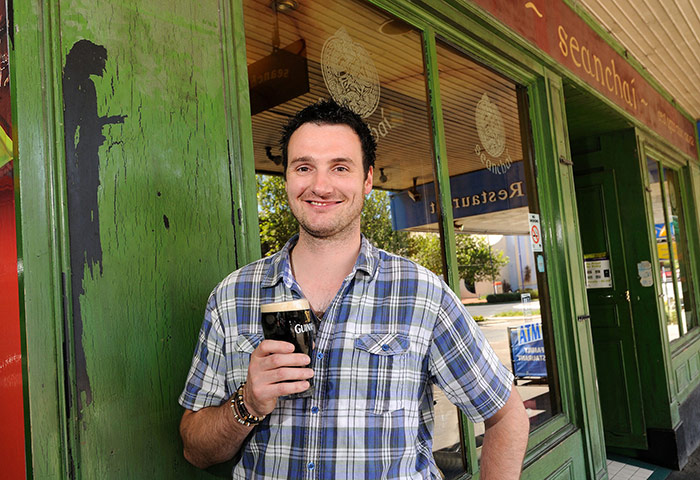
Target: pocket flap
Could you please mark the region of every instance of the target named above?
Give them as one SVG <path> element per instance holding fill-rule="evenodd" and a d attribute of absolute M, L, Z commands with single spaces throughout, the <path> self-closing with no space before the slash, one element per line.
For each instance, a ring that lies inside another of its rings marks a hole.
<path fill-rule="evenodd" d="M 252 353 L 263 340 L 263 335 L 258 333 L 248 333 L 246 334 L 240 334 L 237 339 L 236 345 L 239 352 Z"/>
<path fill-rule="evenodd" d="M 355 348 L 372 354 L 381 355 L 395 355 L 403 353 L 408 350 L 410 343 L 408 336 L 404 334 L 392 333 L 371 333 L 364 334 L 355 339 Z"/>

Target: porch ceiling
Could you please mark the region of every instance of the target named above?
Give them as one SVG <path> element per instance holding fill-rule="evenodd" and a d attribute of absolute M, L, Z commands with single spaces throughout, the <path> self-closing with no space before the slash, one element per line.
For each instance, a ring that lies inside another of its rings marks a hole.
<path fill-rule="evenodd" d="M 676 101 L 679 105 L 697 121 L 700 117 L 700 35 L 700 3 L 696 0 L 575 0 L 582 7 L 646 68 L 651 75 Z"/>

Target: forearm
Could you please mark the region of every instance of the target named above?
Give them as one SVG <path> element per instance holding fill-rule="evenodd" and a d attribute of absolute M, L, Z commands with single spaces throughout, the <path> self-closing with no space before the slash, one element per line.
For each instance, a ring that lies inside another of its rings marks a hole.
<path fill-rule="evenodd" d="M 481 480 L 502 480 L 519 479 L 523 460 L 527 445 L 529 429 L 529 421 L 521 399 L 514 386 L 510 398 L 504 407 L 498 412 L 497 417 L 487 420 L 481 459 Z"/>
<path fill-rule="evenodd" d="M 229 401 L 218 407 L 208 407 L 195 412 L 188 410 L 183 416 L 180 426 L 180 431 L 184 445 L 184 456 L 191 463 L 200 468 L 205 468 L 211 465 L 229 460 L 239 451 L 244 441 L 253 428 L 239 423 L 235 420 Z"/>

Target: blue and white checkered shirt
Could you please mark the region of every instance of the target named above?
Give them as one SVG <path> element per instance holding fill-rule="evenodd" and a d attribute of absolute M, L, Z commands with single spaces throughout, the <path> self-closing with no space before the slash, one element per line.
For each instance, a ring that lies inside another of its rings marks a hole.
<path fill-rule="evenodd" d="M 310 398 L 279 399 L 276 408 L 253 432 L 241 450 L 241 458 L 233 470 L 233 479 L 397 479 L 440 478 L 432 455 L 433 399 L 431 384 L 435 384 L 474 422 L 484 421 L 504 405 L 510 394 L 512 376 L 499 360 L 457 297 L 440 279 L 426 269 L 406 259 L 376 248 L 363 236 L 360 254 L 354 267 L 323 316 L 312 355 L 315 389 Z M 209 299 L 187 383 L 179 401 L 182 406 L 195 411 L 226 402 L 246 377 L 250 354 L 263 339 L 259 305 L 302 298 L 301 291 L 291 272 L 288 254 L 297 240 L 294 236 L 280 252 L 234 271 L 216 287 Z"/>

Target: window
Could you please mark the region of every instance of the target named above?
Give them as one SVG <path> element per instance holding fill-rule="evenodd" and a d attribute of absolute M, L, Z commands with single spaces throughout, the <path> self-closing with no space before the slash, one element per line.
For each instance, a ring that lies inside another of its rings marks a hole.
<path fill-rule="evenodd" d="M 263 255 L 276 252 L 298 228 L 286 208 L 280 152 L 278 145 L 282 125 L 297 111 L 321 98 L 333 98 L 339 102 L 346 102 L 369 123 L 377 143 L 377 157 L 374 172 L 374 189 L 365 202 L 362 220 L 363 233 L 378 247 L 413 259 L 438 274 L 443 271 L 442 243 L 436 227 L 438 219 L 434 201 L 434 161 L 426 87 L 421 34 L 409 25 L 362 2 L 350 0 L 299 2 L 296 9 L 276 12 L 270 0 L 245 0 L 243 4 L 250 92 L 255 163 L 258 180 L 259 215 Z M 434 446 L 436 462 L 447 479 L 466 473 L 461 437 L 460 420 L 456 408 L 435 388 Z M 401 223 L 414 218 L 430 218 L 435 227 L 411 231 Z M 407 204 L 397 203 L 405 197 Z"/>
<path fill-rule="evenodd" d="M 528 122 L 525 90 L 510 80 L 475 62 L 457 50 L 442 42 L 437 43 L 437 53 L 447 155 L 449 168 L 453 209 L 458 245 L 460 237 L 480 235 L 485 237 L 492 249 L 501 250 L 508 261 L 496 274 L 470 286 L 477 296 L 504 291 L 504 287 L 514 292 L 516 298 L 508 309 L 514 312 L 508 317 L 494 317 L 477 304 L 466 305 L 473 316 L 480 315 L 486 320 L 480 325 L 501 360 L 515 375 L 517 388 L 529 414 L 531 431 L 561 411 L 556 372 L 551 318 L 543 252 L 532 252 L 529 235 L 532 227 L 531 216 L 539 217 L 531 159 L 525 152 L 529 151 Z M 485 427 L 478 423 L 475 427 L 476 443 L 480 447 Z M 460 264 L 460 274 L 466 271 L 469 264 Z"/>
<path fill-rule="evenodd" d="M 299 2 L 295 9 L 276 12 L 270 0 L 243 0 L 255 160 L 263 252 L 276 252 L 297 227 L 293 225 L 280 228 L 285 213 L 279 140 L 280 128 L 294 112 L 318 99 L 331 97 L 346 102 L 369 122 L 378 144 L 373 191 L 366 201 L 362 219 L 363 233 L 381 248 L 411 258 L 439 275 L 444 271 L 444 245 L 439 233 L 440 218 L 436 200 L 433 142 L 430 121 L 421 33 L 400 20 L 357 0 L 332 0 L 321 2 Z M 475 62 L 446 44 L 438 42 L 437 50 L 446 146 L 460 276 L 463 280 L 461 296 L 465 304 L 484 294 L 512 289 L 523 314 L 505 321 L 485 322 L 482 327 L 503 363 L 516 373 L 518 388 L 528 410 L 533 430 L 561 411 L 544 253 L 531 251 L 529 231 L 539 212 L 532 158 L 523 152 L 532 151 L 525 88 Z M 434 388 L 434 457 L 445 479 L 462 477 L 466 471 L 465 459 L 483 439 L 483 425 L 476 425 L 476 438 L 464 438 L 459 411 L 438 388 Z M 468 307 L 474 317 L 480 315 L 477 305 Z M 272 239 L 271 223 L 279 238 Z"/>
<path fill-rule="evenodd" d="M 674 342 L 699 325 L 690 274 L 690 263 L 686 232 L 686 226 L 681 192 L 680 171 L 651 158 L 647 157 L 656 240 L 665 315 L 669 341 Z"/>

